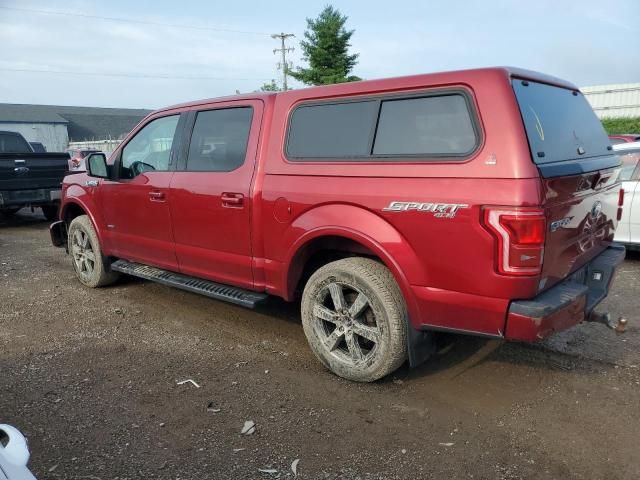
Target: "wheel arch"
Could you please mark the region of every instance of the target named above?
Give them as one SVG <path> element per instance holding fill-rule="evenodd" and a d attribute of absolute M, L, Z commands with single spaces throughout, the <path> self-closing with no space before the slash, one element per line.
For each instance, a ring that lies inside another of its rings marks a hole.
<path fill-rule="evenodd" d="M 98 226 L 96 219 L 90 208 L 78 197 L 72 197 L 63 203 L 60 213 L 60 218 L 64 221 L 68 230 L 68 228 L 73 219 L 81 215 L 87 215 L 90 219 L 100 243 L 104 247 L 104 243 L 101 230 Z"/>
<path fill-rule="evenodd" d="M 378 215 L 358 207 L 347 205 L 333 205 L 317 208 L 325 210 L 321 213 L 312 211 L 300 217 L 292 224 L 293 228 L 304 226 L 306 231 L 289 247 L 285 261 L 284 276 L 282 284 L 285 288 L 284 296 L 288 300 L 293 300 L 301 287 L 306 275 L 323 265 L 314 263 L 318 256 L 326 255 L 327 261 L 352 256 L 364 256 L 377 259 L 391 271 L 401 290 L 407 306 L 411 322 L 417 324 L 419 312 L 410 286 L 412 277 L 423 277 L 425 273 L 422 264 L 416 254 L 401 234 L 390 224 Z"/>

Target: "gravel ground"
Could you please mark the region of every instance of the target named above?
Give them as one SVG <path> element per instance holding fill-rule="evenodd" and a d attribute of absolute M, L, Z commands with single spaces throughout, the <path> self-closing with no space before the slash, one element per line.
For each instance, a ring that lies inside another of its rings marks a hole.
<path fill-rule="evenodd" d="M 627 334 L 620 336 L 600 325 L 581 325 L 538 346 L 483 341 L 467 337 L 442 338 L 444 347 L 434 359 L 416 370 L 400 369 L 393 377 L 368 385 L 349 383 L 330 374 L 315 360 L 307 346 L 298 317 L 298 307 L 275 300 L 255 312 L 147 282 L 126 278 L 110 288 L 90 290 L 78 285 L 65 252 L 50 246 L 46 224 L 40 215 L 25 212 L 10 220 L 0 220 L 0 422 L 15 424 L 28 436 L 32 452 L 31 468 L 39 479 L 243 479 L 294 478 L 291 465 L 298 458 L 297 473 L 300 479 L 405 479 L 428 478 L 510 479 L 640 479 L 638 444 L 640 437 L 640 337 L 638 328 L 640 255 L 628 256 L 606 304 L 613 315 L 624 315 L 631 321 Z M 239 434 L 248 419 L 258 426 L 252 435 Z M 178 381 L 193 379 L 199 387 Z"/>

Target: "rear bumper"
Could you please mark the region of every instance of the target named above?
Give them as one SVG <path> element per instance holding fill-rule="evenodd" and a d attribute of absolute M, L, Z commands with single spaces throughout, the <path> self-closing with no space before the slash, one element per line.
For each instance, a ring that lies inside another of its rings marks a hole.
<path fill-rule="evenodd" d="M 593 310 L 607 295 L 617 268 L 624 259 L 625 253 L 625 248 L 619 244 L 614 244 L 572 275 L 568 279 L 530 300 L 520 300 L 511 302 L 508 312 L 505 335 L 505 339 L 530 342 L 540 340 L 554 333 L 568 328 L 586 320 Z"/>
<path fill-rule="evenodd" d="M 59 201 L 61 197 L 61 188 L 40 188 L 42 189 L 12 190 L 0 191 L 0 206 L 5 207 L 50 204 Z"/>

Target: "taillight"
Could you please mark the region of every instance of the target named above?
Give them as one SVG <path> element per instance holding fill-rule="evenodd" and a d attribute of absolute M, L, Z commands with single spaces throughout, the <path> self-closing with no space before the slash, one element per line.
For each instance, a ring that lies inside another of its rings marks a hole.
<path fill-rule="evenodd" d="M 622 211 L 622 209 L 624 202 L 625 191 L 622 187 L 619 192 L 619 196 L 617 214 L 617 219 L 619 222 L 622 218 L 623 209 Z"/>
<path fill-rule="evenodd" d="M 543 209 L 533 208 L 485 207 L 483 211 L 483 218 L 485 226 L 494 236 L 497 242 L 498 252 L 497 261 L 498 271 L 503 274 L 510 275 L 535 275 L 540 273 L 542 268 L 546 228 L 546 220 Z"/>

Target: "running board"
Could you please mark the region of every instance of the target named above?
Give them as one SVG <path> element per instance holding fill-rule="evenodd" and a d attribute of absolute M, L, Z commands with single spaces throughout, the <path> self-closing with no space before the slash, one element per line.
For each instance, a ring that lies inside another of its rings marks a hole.
<path fill-rule="evenodd" d="M 254 308 L 260 303 L 267 299 L 268 295 L 264 293 L 255 292 L 189 276 L 138 263 L 130 262 L 126 260 L 117 260 L 111 264 L 111 270 L 153 281 L 169 286 L 181 289 L 216 299 L 240 305 L 249 308 Z"/>

